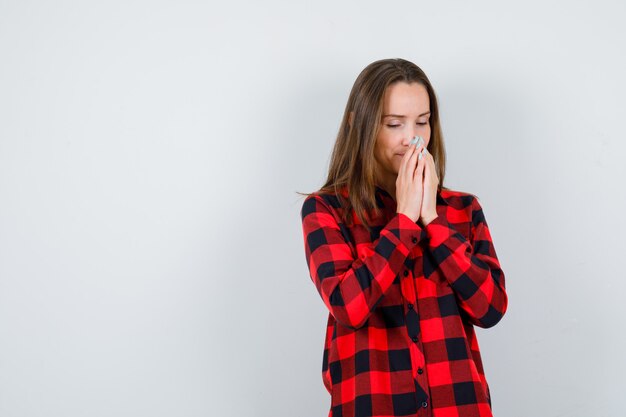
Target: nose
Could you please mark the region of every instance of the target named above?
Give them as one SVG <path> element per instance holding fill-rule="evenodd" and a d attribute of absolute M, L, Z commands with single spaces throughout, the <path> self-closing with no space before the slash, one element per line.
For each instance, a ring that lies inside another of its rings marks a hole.
<path fill-rule="evenodd" d="M 402 141 L 403 146 L 409 146 L 410 142 L 413 138 L 418 135 L 418 128 L 414 126 L 410 128 L 409 128 Z M 426 138 L 422 136 L 422 140 L 423 138 L 426 143 Z"/>

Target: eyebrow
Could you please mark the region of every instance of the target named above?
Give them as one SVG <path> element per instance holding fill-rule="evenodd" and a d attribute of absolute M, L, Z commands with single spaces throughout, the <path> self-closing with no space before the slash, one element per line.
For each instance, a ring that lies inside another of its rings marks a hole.
<path fill-rule="evenodd" d="M 383 118 L 390 117 L 402 118 L 406 117 L 405 115 L 391 114 L 386 114 L 388 115 L 384 115 Z M 421 114 L 417 117 L 425 116 L 424 115 L 431 113 L 432 112 L 428 111 L 426 112 Z"/>

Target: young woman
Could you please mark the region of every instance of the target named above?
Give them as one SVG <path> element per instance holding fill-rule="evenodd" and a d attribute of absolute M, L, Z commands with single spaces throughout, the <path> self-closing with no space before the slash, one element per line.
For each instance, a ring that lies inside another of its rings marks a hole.
<path fill-rule="evenodd" d="M 311 278 L 329 312 L 323 354 L 322 374 L 324 383 L 331 396 L 330 417 L 399 416 L 470 417 L 492 416 L 490 392 L 484 372 L 474 326 L 489 328 L 499 322 L 508 306 L 504 274 L 499 263 L 481 205 L 475 195 L 443 187 L 445 152 L 435 92 L 424 72 L 414 64 L 402 59 L 384 59 L 368 65 L 357 78 L 351 91 L 333 151 L 326 183 L 316 192 L 306 195 L 301 212 L 306 258 Z M 425 143 L 416 147 L 411 141 L 418 135 Z"/>

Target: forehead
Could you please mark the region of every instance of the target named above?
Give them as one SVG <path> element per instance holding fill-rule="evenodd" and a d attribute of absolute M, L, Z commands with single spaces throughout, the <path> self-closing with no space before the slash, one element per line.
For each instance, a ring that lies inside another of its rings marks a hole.
<path fill-rule="evenodd" d="M 406 114 L 413 113 L 420 114 L 429 111 L 429 97 L 426 88 L 421 84 L 415 82 L 411 83 L 402 82 L 398 82 L 389 86 L 385 91 L 383 103 L 384 114 Z"/>

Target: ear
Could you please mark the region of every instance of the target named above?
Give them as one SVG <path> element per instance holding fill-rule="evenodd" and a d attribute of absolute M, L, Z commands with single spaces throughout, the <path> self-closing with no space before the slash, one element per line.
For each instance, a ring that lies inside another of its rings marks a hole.
<path fill-rule="evenodd" d="M 354 111 L 351 111 L 349 114 L 349 121 L 348 119 L 350 127 L 352 127 L 352 125 L 354 117 Z"/>

